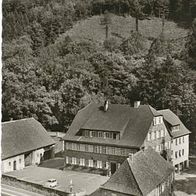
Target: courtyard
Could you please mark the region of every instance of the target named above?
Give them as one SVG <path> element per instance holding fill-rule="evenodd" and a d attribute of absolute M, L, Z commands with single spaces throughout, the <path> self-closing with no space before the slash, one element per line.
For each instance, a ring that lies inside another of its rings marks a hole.
<path fill-rule="evenodd" d="M 24 168 L 26 169 L 10 172 L 5 174 L 5 176 L 9 177 L 13 177 L 19 180 L 20 180 L 34 184 L 45 186 L 49 178 L 50 179 L 56 179 L 57 181 L 57 185 L 54 189 L 61 191 L 68 192 L 70 192 L 70 187 L 72 184 L 72 189 L 74 193 L 87 194 L 87 195 L 92 193 L 108 180 L 108 177 L 95 174 L 84 173 L 80 172 L 65 170 L 67 171 L 63 171 L 55 169 L 39 167 L 34 166 L 36 167 L 31 166 L 31 167 Z"/>
<path fill-rule="evenodd" d="M 196 157 L 192 157 L 191 159 L 190 157 L 190 168 L 180 173 L 175 175 L 175 195 L 178 196 L 195 196 L 196 194 Z"/>

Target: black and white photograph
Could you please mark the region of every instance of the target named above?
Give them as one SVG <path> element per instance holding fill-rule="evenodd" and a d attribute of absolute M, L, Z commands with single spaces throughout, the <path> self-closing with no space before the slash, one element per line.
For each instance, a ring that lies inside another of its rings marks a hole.
<path fill-rule="evenodd" d="M 196 196 L 196 0 L 1 0 L 1 149 L 1 196 Z"/>

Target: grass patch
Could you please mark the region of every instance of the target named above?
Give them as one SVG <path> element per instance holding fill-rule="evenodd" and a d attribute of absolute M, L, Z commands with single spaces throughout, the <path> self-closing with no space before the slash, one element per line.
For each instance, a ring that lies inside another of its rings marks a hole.
<path fill-rule="evenodd" d="M 61 36 L 65 36 L 68 35 L 74 40 L 79 40 L 84 39 L 91 40 L 98 43 L 103 43 L 105 39 L 105 27 L 100 24 L 100 22 L 101 16 L 93 16 L 93 17 L 77 22 L 73 27 L 73 28 Z M 112 24 L 110 28 L 110 35 L 111 37 L 115 37 L 118 39 L 125 39 L 129 37 L 130 36 L 130 32 L 135 30 L 135 19 L 132 17 L 125 17 L 114 15 L 112 17 Z M 153 40 L 151 39 L 156 38 L 160 35 L 161 31 L 161 19 L 157 18 L 152 18 L 149 20 L 144 20 L 139 22 L 139 30 L 142 35 L 147 38 Z M 188 30 L 178 27 L 176 23 L 170 21 L 166 21 L 165 24 L 165 35 L 167 39 L 176 39 L 181 38 L 187 36 L 188 32 Z"/>

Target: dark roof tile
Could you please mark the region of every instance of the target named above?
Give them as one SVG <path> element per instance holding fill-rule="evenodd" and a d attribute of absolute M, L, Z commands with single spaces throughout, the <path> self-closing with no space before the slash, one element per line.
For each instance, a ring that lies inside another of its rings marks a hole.
<path fill-rule="evenodd" d="M 154 189 L 168 177 L 174 170 L 174 168 L 164 159 L 156 152 L 150 147 L 149 148 L 143 151 L 139 151 L 139 152 L 133 155 L 133 160 L 127 159 L 115 173 L 101 188 L 106 189 L 119 192 L 117 191 L 119 190 L 123 193 L 133 195 L 146 195 L 152 191 Z"/>
<path fill-rule="evenodd" d="M 109 104 L 109 109 L 105 112 L 99 108 L 102 105 L 91 103 L 83 109 L 78 112 L 71 125 L 67 133 L 64 138 L 65 140 L 71 136 L 75 136 L 80 129 L 98 130 L 113 131 L 119 131 L 121 135 L 120 143 L 136 147 L 141 147 L 148 131 L 153 120 L 153 115 L 152 108 L 148 105 L 142 105 L 138 108 L 134 108 L 127 105 L 113 104 Z"/>
<path fill-rule="evenodd" d="M 55 143 L 41 124 L 33 118 L 27 118 L 27 119 L 5 122 L 2 123 L 2 144 L 1 142 L 2 148 L 2 159 L 5 159 L 11 157 L 30 151 L 44 147 L 52 145 Z"/>
<path fill-rule="evenodd" d="M 174 114 L 171 110 L 167 109 L 163 110 L 159 110 L 158 112 L 163 115 L 166 122 L 168 123 L 167 126 L 168 129 L 173 138 L 175 138 L 185 135 L 189 134 L 190 132 L 185 126 L 176 114 Z M 180 125 L 180 130 L 178 131 L 172 131 L 171 128 L 173 126 L 177 126 L 175 125 Z"/>

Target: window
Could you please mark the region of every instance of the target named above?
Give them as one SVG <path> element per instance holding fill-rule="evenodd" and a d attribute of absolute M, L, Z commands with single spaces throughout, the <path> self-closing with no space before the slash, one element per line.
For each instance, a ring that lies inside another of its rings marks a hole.
<path fill-rule="evenodd" d="M 169 143 L 165 142 L 165 149 L 168 149 L 168 144 Z"/>
<path fill-rule="evenodd" d="M 115 155 L 120 155 L 120 148 L 115 148 Z"/>
<path fill-rule="evenodd" d="M 88 145 L 89 152 L 93 152 L 93 145 Z"/>
<path fill-rule="evenodd" d="M 9 162 L 9 166 L 11 166 L 11 162 Z"/>
<path fill-rule="evenodd" d="M 96 131 L 92 131 L 92 137 L 96 137 L 95 132 Z"/>
<path fill-rule="evenodd" d="M 21 164 L 21 159 L 19 159 L 19 163 Z"/>
<path fill-rule="evenodd" d="M 71 162 L 74 166 L 75 165 L 77 164 L 76 158 L 74 157 L 72 157 Z"/>
<path fill-rule="evenodd" d="M 96 146 L 93 146 L 93 151 L 94 153 L 98 153 L 98 146 L 94 145 Z"/>
<path fill-rule="evenodd" d="M 115 133 L 113 133 L 113 139 L 116 139 L 117 138 L 117 134 Z"/>
<path fill-rule="evenodd" d="M 161 130 L 161 137 L 164 137 L 164 130 Z"/>
<path fill-rule="evenodd" d="M 181 138 L 179 138 L 179 144 L 181 144 Z"/>
<path fill-rule="evenodd" d="M 97 160 L 97 168 L 102 168 L 102 161 Z"/>
<path fill-rule="evenodd" d="M 178 152 L 175 152 L 175 158 L 178 158 Z"/>
<path fill-rule="evenodd" d="M 76 143 L 72 143 L 72 150 L 77 150 L 77 146 Z"/>
<path fill-rule="evenodd" d="M 157 153 L 159 150 L 159 146 L 157 144 L 156 149 Z"/>
<path fill-rule="evenodd" d="M 182 138 L 184 144 L 184 135 Z"/>
<path fill-rule="evenodd" d="M 154 117 L 153 122 L 154 125 L 160 124 L 164 121 L 163 120 L 162 116 L 158 116 L 160 117 Z"/>
<path fill-rule="evenodd" d="M 90 135 L 89 130 L 85 130 L 84 133 L 85 137 L 89 137 Z"/>
<path fill-rule="evenodd" d="M 181 150 L 179 150 L 179 157 L 181 157 Z"/>
<path fill-rule="evenodd" d="M 173 150 L 171 150 L 171 155 L 173 155 Z"/>
<path fill-rule="evenodd" d="M 102 147 L 100 146 L 98 146 L 98 153 L 102 153 Z"/>
<path fill-rule="evenodd" d="M 85 144 L 80 144 L 80 151 L 85 151 Z"/>
<path fill-rule="evenodd" d="M 69 159 L 68 156 L 64 157 L 66 158 L 65 161 L 66 165 L 67 164 L 69 163 Z"/>
<path fill-rule="evenodd" d="M 84 158 L 80 158 L 80 162 L 79 165 L 81 166 L 85 166 L 85 159 Z"/>
<path fill-rule="evenodd" d="M 103 132 L 98 132 L 98 137 L 101 138 L 103 137 Z"/>
<path fill-rule="evenodd" d="M 89 145 L 85 144 L 85 151 L 88 152 L 89 150 L 88 146 Z"/>
<path fill-rule="evenodd" d="M 176 145 L 178 145 L 177 139 L 175 139 L 176 141 Z"/>
<path fill-rule="evenodd" d="M 106 132 L 105 134 L 106 138 L 109 138 L 110 137 L 109 132 Z"/>
<path fill-rule="evenodd" d="M 102 146 L 102 153 L 105 154 L 106 154 L 106 147 L 104 146 Z"/>
<path fill-rule="evenodd" d="M 76 144 L 76 147 L 77 151 L 80 151 L 80 144 Z"/>
<path fill-rule="evenodd" d="M 89 160 L 89 167 L 93 167 L 93 160 Z"/>
<path fill-rule="evenodd" d="M 182 157 L 184 154 L 184 149 L 182 149 Z"/>
<path fill-rule="evenodd" d="M 90 131 L 89 134 L 90 137 L 94 137 L 92 135 L 92 131 Z"/>
<path fill-rule="evenodd" d="M 115 148 L 113 146 L 111 149 L 111 154 L 115 155 Z"/>
<path fill-rule="evenodd" d="M 158 117 L 158 120 L 159 118 L 158 122 L 160 125 L 163 121 L 163 120 L 162 116 Z"/>

